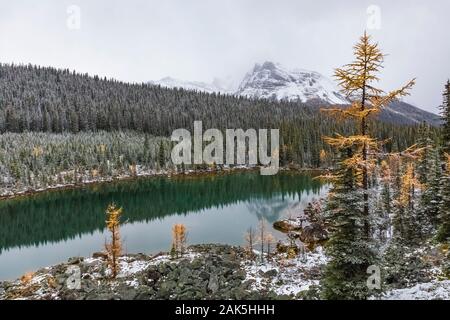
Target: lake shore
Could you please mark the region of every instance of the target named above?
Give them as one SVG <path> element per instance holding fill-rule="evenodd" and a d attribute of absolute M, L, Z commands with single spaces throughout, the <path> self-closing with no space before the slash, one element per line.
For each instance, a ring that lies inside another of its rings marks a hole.
<path fill-rule="evenodd" d="M 279 253 L 270 257 L 265 256 L 264 263 L 257 259 L 250 259 L 245 249 L 241 247 L 215 244 L 203 244 L 188 247 L 185 254 L 179 258 L 172 258 L 169 253 L 162 252 L 155 255 L 149 255 L 140 253 L 123 255 L 119 259 L 119 271 L 116 278 L 112 278 L 105 254 L 101 252 L 95 253 L 91 258 L 73 257 L 64 263 L 40 269 L 35 272 L 25 274 L 18 280 L 0 282 L 0 300 L 180 300 L 278 300 L 320 300 L 320 280 L 328 260 L 321 247 L 292 258 Z M 450 300 L 450 280 L 434 278 L 426 282 L 418 282 L 402 288 L 395 289 L 391 288 L 382 293 L 371 296 L 369 300 Z"/>
<path fill-rule="evenodd" d="M 180 172 L 168 170 L 154 171 L 145 171 L 138 173 L 135 175 L 128 174 L 118 175 L 113 177 L 90 179 L 83 180 L 82 182 L 76 183 L 60 184 L 49 186 L 45 188 L 33 189 L 32 188 L 18 191 L 4 190 L 0 190 L 0 201 L 5 200 L 9 200 L 36 195 L 41 193 L 77 189 L 90 186 L 99 186 L 119 182 L 133 181 L 139 179 L 143 179 L 156 177 L 179 178 L 193 178 L 211 175 L 218 175 L 234 173 L 241 171 L 255 171 L 261 169 L 258 167 L 254 167 L 238 166 L 240 167 L 225 168 L 218 170 L 188 170 L 184 172 Z M 294 166 L 287 166 L 285 167 L 280 167 L 279 171 L 290 171 L 298 173 L 310 173 L 317 176 L 327 170 L 326 169 L 306 168 L 302 168 Z"/>
<path fill-rule="evenodd" d="M 19 280 L 0 282 L 0 299 L 75 300 L 100 300 L 121 299 L 125 300 L 172 299 L 222 299 L 243 300 L 266 299 L 300 299 L 310 287 L 318 284 L 321 269 L 326 261 L 321 250 L 293 259 L 287 264 L 282 256 L 266 257 L 264 263 L 249 259 L 248 255 L 243 248 L 227 245 L 206 244 L 190 246 L 181 258 L 174 259 L 167 253 L 160 253 L 152 256 L 144 254 L 130 254 L 122 256 L 119 260 L 120 271 L 115 279 L 111 278 L 106 256 L 102 253 L 95 253 L 92 258 L 72 257 L 67 262 L 26 274 Z M 75 278 L 79 279 L 78 285 Z"/>

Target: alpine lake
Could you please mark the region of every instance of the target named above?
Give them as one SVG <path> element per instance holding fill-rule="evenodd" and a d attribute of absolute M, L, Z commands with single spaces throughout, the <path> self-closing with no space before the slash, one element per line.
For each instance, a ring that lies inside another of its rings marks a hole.
<path fill-rule="evenodd" d="M 324 196 L 329 188 L 309 174 L 283 170 L 274 176 L 261 176 L 257 170 L 244 170 L 235 172 L 210 174 L 139 178 L 131 180 L 89 185 L 80 188 L 53 190 L 7 200 L 0 200 L 0 280 L 12 280 L 28 272 L 66 261 L 69 257 L 80 256 L 89 257 L 95 252 L 102 251 L 109 235 L 105 227 L 105 208 L 112 202 L 123 208 L 120 231 L 124 253 L 156 253 L 170 250 L 173 224 L 183 223 L 188 231 L 188 244 L 219 243 L 234 245 L 244 245 L 244 235 L 250 227 L 257 228 L 260 220 L 265 219 L 276 239 L 281 239 L 286 236 L 270 227 L 275 221 L 297 215 L 311 201 Z"/>

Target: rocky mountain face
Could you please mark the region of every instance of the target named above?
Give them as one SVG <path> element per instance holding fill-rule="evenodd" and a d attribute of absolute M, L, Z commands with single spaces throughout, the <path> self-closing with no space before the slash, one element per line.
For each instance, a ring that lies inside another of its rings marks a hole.
<path fill-rule="evenodd" d="M 151 83 L 171 88 L 181 88 L 210 93 L 217 92 L 256 99 L 284 100 L 297 101 L 314 106 L 333 105 L 346 105 L 350 102 L 339 91 L 335 83 L 326 77 L 317 72 L 300 69 L 288 69 L 277 63 L 267 61 L 262 64 L 256 64 L 244 77 L 242 81 L 237 85 L 216 78 L 212 83 L 183 81 L 167 77 Z M 439 116 L 421 109 L 405 102 L 399 101 L 395 101 L 382 111 L 379 116 L 382 121 L 398 124 L 416 124 L 424 121 L 432 125 L 437 126 L 441 124 L 441 120 Z"/>
<path fill-rule="evenodd" d="M 281 100 L 300 101 L 305 103 L 312 100 L 320 100 L 332 104 L 348 104 L 347 99 L 341 95 L 335 85 L 328 79 L 322 75 L 316 72 L 299 69 L 289 70 L 278 64 L 271 62 L 266 62 L 261 65 L 257 63 L 251 72 L 247 73 L 240 85 L 236 94 L 253 98 L 260 98 Z"/>
<path fill-rule="evenodd" d="M 441 117 L 433 113 L 426 111 L 407 103 L 400 101 L 394 101 L 381 112 L 380 117 L 383 121 L 392 123 L 401 124 L 417 124 L 422 122 L 426 122 L 431 125 L 435 126 L 439 126 L 443 123 Z"/>

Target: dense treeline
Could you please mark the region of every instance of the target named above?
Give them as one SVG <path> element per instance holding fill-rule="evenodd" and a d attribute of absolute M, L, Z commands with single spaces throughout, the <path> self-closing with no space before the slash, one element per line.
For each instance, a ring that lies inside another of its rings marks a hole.
<path fill-rule="evenodd" d="M 151 170 L 160 170 L 170 167 L 170 141 L 165 138 L 157 138 L 147 135 L 130 132 L 99 132 L 97 133 L 60 134 L 38 133 L 7 133 L 0 135 L 0 188 L 4 191 L 13 192 L 44 188 L 57 185 L 74 184 L 106 178 L 137 175 L 143 173 L 151 173 Z"/>
<path fill-rule="evenodd" d="M 17 132 L 30 131 L 59 133 L 63 132 L 132 130 L 151 134 L 157 136 L 168 136 L 175 128 L 192 128 L 194 120 L 203 120 L 204 127 L 225 128 L 268 128 L 282 120 L 310 118 L 315 114 L 313 108 L 297 103 L 283 102 L 279 103 L 262 100 L 251 100 L 224 95 L 163 88 L 147 84 L 133 84 L 83 75 L 63 70 L 31 66 L 18 66 L 0 65 L 0 132 Z"/>
<path fill-rule="evenodd" d="M 337 132 L 351 134 L 355 131 L 354 123 L 337 121 L 318 112 L 318 108 L 304 105 L 297 102 L 277 102 L 265 100 L 252 100 L 225 95 L 168 89 L 146 84 L 132 84 L 79 74 L 65 70 L 29 66 L 0 65 L 0 132 L 7 133 L 0 135 L 0 157 L 1 187 L 36 188 L 77 181 L 77 172 L 82 178 L 86 171 L 99 177 L 109 177 L 121 174 L 133 174 L 137 166 L 151 171 L 170 164 L 169 153 L 170 145 L 166 142 L 161 144 L 156 136 L 169 136 L 175 128 L 192 128 L 194 120 L 203 120 L 203 128 L 280 128 L 281 138 L 280 155 L 281 165 L 294 163 L 304 167 L 317 167 L 329 165 L 332 159 L 330 147 L 321 138 Z M 374 122 L 371 126 L 372 135 L 387 141 L 385 145 L 386 151 L 400 151 L 414 143 L 417 136 L 417 126 L 397 126 L 381 122 Z"/>

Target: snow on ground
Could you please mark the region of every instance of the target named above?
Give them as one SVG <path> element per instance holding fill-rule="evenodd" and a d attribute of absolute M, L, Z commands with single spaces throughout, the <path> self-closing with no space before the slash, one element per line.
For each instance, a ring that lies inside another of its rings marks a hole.
<path fill-rule="evenodd" d="M 428 283 L 424 283 L 418 284 L 410 288 L 392 290 L 385 293 L 381 296 L 380 300 L 450 300 L 450 280 L 446 280 L 442 281 L 433 281 Z"/>
<path fill-rule="evenodd" d="M 128 277 L 135 274 L 140 272 L 146 269 L 151 265 L 156 265 L 168 262 L 177 263 L 181 260 L 172 260 L 170 255 L 159 255 L 147 261 L 145 260 L 137 260 L 134 258 L 129 256 L 119 257 L 119 270 L 118 278 L 123 277 Z M 187 251 L 183 256 L 183 260 L 187 260 L 191 262 L 202 254 L 190 251 Z"/>
<path fill-rule="evenodd" d="M 254 263 L 243 265 L 247 275 L 246 280 L 253 281 L 252 290 L 271 290 L 280 295 L 296 295 L 301 292 L 308 290 L 311 285 L 317 285 L 319 282 L 320 269 L 327 261 L 322 248 L 318 247 L 315 251 L 308 252 L 293 259 L 281 259 L 277 258 L 277 260 L 267 261 L 263 264 Z"/>
<path fill-rule="evenodd" d="M 123 260 L 122 259 L 119 263 L 119 273 L 116 277 L 127 277 L 131 275 L 135 274 L 144 270 L 150 265 L 149 261 L 144 261 L 138 260 L 130 262 Z"/>

